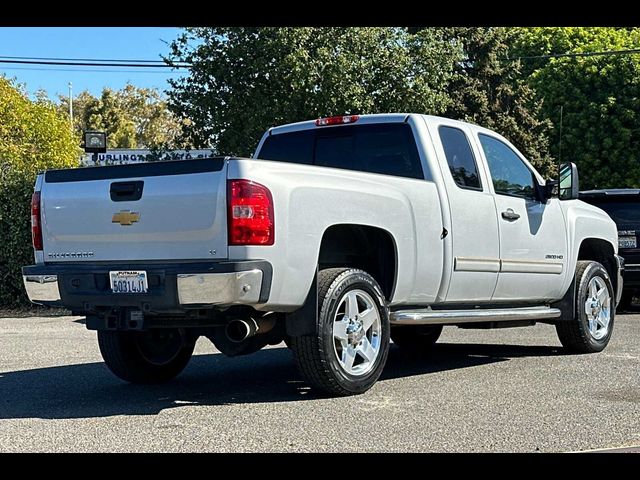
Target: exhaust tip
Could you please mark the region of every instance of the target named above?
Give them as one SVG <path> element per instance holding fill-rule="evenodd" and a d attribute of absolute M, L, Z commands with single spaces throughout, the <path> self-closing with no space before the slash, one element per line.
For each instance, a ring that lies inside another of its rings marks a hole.
<path fill-rule="evenodd" d="M 254 321 L 250 318 L 249 322 L 239 319 L 230 321 L 227 325 L 225 331 L 228 338 L 233 342 L 239 343 L 245 340 L 256 333 L 257 329 L 257 326 Z"/>

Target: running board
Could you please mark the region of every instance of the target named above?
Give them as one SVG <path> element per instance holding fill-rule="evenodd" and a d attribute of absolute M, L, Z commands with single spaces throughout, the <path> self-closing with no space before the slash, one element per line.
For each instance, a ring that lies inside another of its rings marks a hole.
<path fill-rule="evenodd" d="M 403 310 L 391 312 L 390 319 L 391 324 L 400 325 L 413 325 L 420 324 L 443 325 L 451 324 L 453 325 L 466 323 L 487 322 L 512 321 L 517 320 L 543 320 L 557 318 L 561 316 L 561 310 L 544 306 L 538 307 L 525 307 L 515 308 L 493 309 L 451 310 L 416 309 L 408 310 Z"/>

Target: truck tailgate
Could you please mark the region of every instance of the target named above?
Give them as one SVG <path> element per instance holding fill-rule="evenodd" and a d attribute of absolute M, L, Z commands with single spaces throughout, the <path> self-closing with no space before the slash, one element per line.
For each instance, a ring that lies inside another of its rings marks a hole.
<path fill-rule="evenodd" d="M 222 259 L 227 257 L 226 186 L 227 165 L 224 158 L 214 158 L 47 171 L 45 174 L 41 192 L 41 203 L 45 262 L 83 261 L 161 260 L 165 259 L 182 260 Z"/>

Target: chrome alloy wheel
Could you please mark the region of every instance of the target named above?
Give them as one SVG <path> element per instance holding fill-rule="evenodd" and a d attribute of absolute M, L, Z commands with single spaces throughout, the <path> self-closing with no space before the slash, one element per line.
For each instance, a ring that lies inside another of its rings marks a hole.
<path fill-rule="evenodd" d="M 588 328 L 591 335 L 595 340 L 600 340 L 608 334 L 611 317 L 611 299 L 609 291 L 604 280 L 597 276 L 589 280 L 588 289 L 588 296 L 585 303 L 585 310 L 588 322 Z"/>
<path fill-rule="evenodd" d="M 363 376 L 372 370 L 380 353 L 382 329 L 381 318 L 373 298 L 366 292 L 359 289 L 349 291 L 340 299 L 333 323 L 333 329 L 334 351 L 341 367 L 348 374 L 354 376 Z"/>

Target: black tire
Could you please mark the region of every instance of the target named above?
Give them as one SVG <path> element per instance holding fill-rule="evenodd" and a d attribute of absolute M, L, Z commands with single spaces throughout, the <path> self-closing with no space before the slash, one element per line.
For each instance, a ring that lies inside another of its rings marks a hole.
<path fill-rule="evenodd" d="M 615 295 L 610 278 L 606 270 L 600 263 L 593 261 L 577 261 L 575 280 L 577 287 L 575 302 L 575 316 L 573 320 L 556 322 L 556 330 L 561 343 L 567 350 L 578 353 L 593 353 L 602 351 L 607 345 L 613 332 L 615 313 L 614 303 Z M 589 284 L 594 277 L 600 277 L 608 290 L 610 310 L 610 318 L 606 334 L 601 338 L 597 339 L 590 333 L 588 318 L 585 309 L 585 304 L 589 296 Z"/>
<path fill-rule="evenodd" d="M 377 282 L 367 273 L 359 269 L 347 268 L 331 268 L 322 270 L 318 273 L 318 304 L 319 312 L 317 316 L 316 331 L 314 335 L 297 336 L 291 337 L 290 344 L 298 369 L 306 380 L 318 390 L 334 395 L 345 396 L 364 393 L 377 381 L 386 363 L 389 347 L 389 316 L 385 298 Z M 370 369 L 360 375 L 351 375 L 342 367 L 337 357 L 337 349 L 333 333 L 333 324 L 334 318 L 346 294 L 354 289 L 366 292 L 372 299 L 380 320 L 380 332 L 376 337 L 379 342 L 379 348 L 376 358 L 370 362 Z"/>
<path fill-rule="evenodd" d="M 177 376 L 187 365 L 192 355 L 196 340 L 186 338 L 184 332 L 179 329 L 153 329 L 145 332 L 117 331 L 98 331 L 98 343 L 103 358 L 108 368 L 117 376 L 123 380 L 133 383 L 148 384 L 162 383 L 170 380 Z"/>
<path fill-rule="evenodd" d="M 437 341 L 441 334 L 443 329 L 443 325 L 404 325 L 392 327 L 390 335 L 392 340 L 402 351 L 413 354 L 419 354 L 428 351 Z"/>

